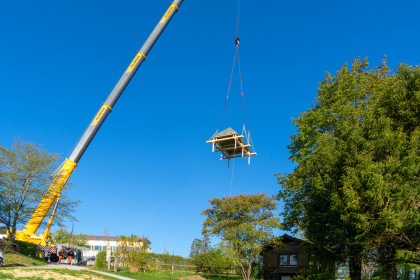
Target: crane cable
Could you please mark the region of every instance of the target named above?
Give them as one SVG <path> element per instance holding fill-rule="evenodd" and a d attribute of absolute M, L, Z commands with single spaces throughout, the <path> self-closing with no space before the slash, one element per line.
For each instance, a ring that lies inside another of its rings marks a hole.
<path fill-rule="evenodd" d="M 217 129 L 215 133 L 216 135 L 218 132 L 223 119 L 224 127 L 226 124 L 227 108 L 228 102 L 231 86 L 233 76 L 236 60 L 237 51 L 235 51 L 235 54 L 232 67 L 229 84 L 225 103 L 224 108 L 221 115 Z"/>
<path fill-rule="evenodd" d="M 213 134 L 217 134 L 221 125 L 223 120 L 223 126 L 226 126 L 227 113 L 227 109 L 234 71 L 237 57 L 238 62 L 238 68 L 240 85 L 242 104 L 242 115 L 243 121 L 242 134 L 245 134 L 246 142 L 251 145 L 253 152 L 255 152 L 250 133 L 246 112 L 245 105 L 243 86 L 241 70 L 240 64 L 239 47 L 240 39 L 239 41 L 240 23 L 240 0 L 237 0 L 236 23 L 235 51 L 232 68 L 229 81 L 228 90 L 224 106 L 219 122 L 216 132 Z"/>
<path fill-rule="evenodd" d="M 220 126 L 223 120 L 223 125 L 226 126 L 227 112 L 227 108 L 230 91 L 236 62 L 236 58 L 238 55 L 238 66 L 239 64 L 239 51 L 238 47 L 239 43 L 240 21 L 240 0 L 236 0 L 236 17 L 235 36 L 236 34 L 235 41 L 235 45 L 236 45 L 232 68 L 229 83 L 228 90 L 226 98 L 225 103 L 219 122 L 216 132 L 213 134 L 217 134 L 219 131 Z M 243 102 L 242 80 L 240 79 L 241 84 L 242 102 Z M 240 70 L 239 68 L 239 72 L 240 74 Z"/>
<path fill-rule="evenodd" d="M 240 0 L 237 0 L 237 4 L 236 19 L 236 37 L 239 38 L 239 32 L 240 16 Z"/>

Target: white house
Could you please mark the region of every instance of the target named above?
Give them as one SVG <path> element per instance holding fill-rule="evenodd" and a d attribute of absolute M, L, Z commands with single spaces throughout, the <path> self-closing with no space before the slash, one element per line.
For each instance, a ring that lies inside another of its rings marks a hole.
<path fill-rule="evenodd" d="M 120 246 L 121 238 L 117 236 L 91 236 L 87 235 L 86 238 L 88 242 L 88 248 L 87 248 L 83 250 L 83 254 L 84 258 L 95 257 L 101 251 L 107 251 L 108 249 L 112 252 L 116 251 L 119 246 Z M 139 246 L 143 246 L 143 242 L 148 242 L 146 243 L 150 245 L 150 241 L 148 239 L 144 238 L 137 238 L 138 243 L 139 241 Z M 152 253 L 151 248 L 147 248 L 147 252 Z"/>

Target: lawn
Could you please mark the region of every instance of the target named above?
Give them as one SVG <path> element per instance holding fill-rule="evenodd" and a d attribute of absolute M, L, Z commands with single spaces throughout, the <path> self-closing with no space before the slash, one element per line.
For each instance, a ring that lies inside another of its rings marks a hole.
<path fill-rule="evenodd" d="M 7 252 L 3 255 L 5 255 L 5 260 L 4 267 L 28 266 L 33 266 L 46 265 L 49 264 L 45 261 L 37 258 L 33 258 L 28 256 L 23 255 L 17 252 Z"/>
<path fill-rule="evenodd" d="M 173 274 L 170 273 L 172 272 L 164 271 L 151 271 L 136 273 L 129 273 L 131 272 L 124 270 L 122 270 L 115 273 L 113 272 L 111 273 L 123 276 L 134 279 L 147 280 L 152 280 L 159 279 L 166 280 L 177 279 L 194 275 L 194 273 L 182 272 L 173 272 Z"/>
<path fill-rule="evenodd" d="M 38 269 L 18 268 L 0 268 L 0 279 L 25 280 L 54 280 L 58 279 L 73 280 L 112 280 L 116 279 L 110 277 L 101 275 L 87 271 L 78 271 L 63 269 Z"/>
<path fill-rule="evenodd" d="M 138 273 L 131 273 L 125 270 L 122 270 L 112 274 L 123 276 L 134 279 L 145 280 L 155 280 L 159 279 L 166 280 L 174 280 L 183 278 L 187 280 L 213 279 L 214 280 L 237 280 L 242 279 L 241 276 L 212 275 L 204 274 L 199 275 L 194 273 L 184 272 L 175 272 L 171 273 L 170 271 L 150 271 Z"/>

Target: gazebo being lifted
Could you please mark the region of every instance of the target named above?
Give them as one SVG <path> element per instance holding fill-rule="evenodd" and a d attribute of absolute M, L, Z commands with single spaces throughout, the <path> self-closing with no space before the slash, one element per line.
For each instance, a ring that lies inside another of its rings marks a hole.
<path fill-rule="evenodd" d="M 228 159 L 228 168 L 230 159 L 241 157 L 248 157 L 248 164 L 250 164 L 250 157 L 257 154 L 254 149 L 249 130 L 246 114 L 241 72 L 239 54 L 239 46 L 240 42 L 239 37 L 239 22 L 240 0 L 237 0 L 236 36 L 235 41 L 235 52 L 227 95 L 223 112 L 219 122 L 219 125 L 214 135 L 205 143 L 211 143 L 213 147 L 212 152 L 221 152 L 220 159 Z M 226 114 L 232 80 L 237 57 L 238 70 L 242 102 L 243 127 L 242 132 L 243 135 L 239 135 L 236 131 L 229 127 L 219 133 L 219 128 L 224 116 L 226 122 Z"/>
<path fill-rule="evenodd" d="M 212 143 L 212 152 L 221 152 L 221 160 L 225 159 L 229 160 L 233 158 L 248 156 L 248 165 L 250 162 L 250 157 L 257 154 L 257 153 L 251 150 L 251 144 L 249 144 L 249 139 L 243 135 L 240 135 L 230 127 L 212 136 L 210 140 L 206 141 L 206 143 Z M 244 142 L 244 138 L 246 139 L 248 143 Z"/>

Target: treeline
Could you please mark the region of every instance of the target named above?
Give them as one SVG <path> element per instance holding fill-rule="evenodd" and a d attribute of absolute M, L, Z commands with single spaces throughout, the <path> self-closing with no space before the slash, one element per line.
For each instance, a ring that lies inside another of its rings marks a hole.
<path fill-rule="evenodd" d="M 156 266 L 163 264 L 174 265 L 194 265 L 193 260 L 189 258 L 185 258 L 181 256 L 173 255 L 172 255 L 168 253 L 165 254 L 149 253 L 149 264 Z"/>

